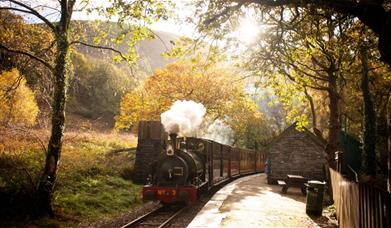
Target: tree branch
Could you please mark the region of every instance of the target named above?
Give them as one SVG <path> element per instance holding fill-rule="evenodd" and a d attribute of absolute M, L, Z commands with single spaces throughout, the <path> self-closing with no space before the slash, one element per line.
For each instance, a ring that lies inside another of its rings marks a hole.
<path fill-rule="evenodd" d="M 164 46 L 167 52 L 168 50 L 169 52 L 169 49 L 163 39 L 156 33 L 151 29 L 147 28 L 148 31 L 150 32 L 159 39 Z"/>
<path fill-rule="evenodd" d="M 49 27 L 55 32 L 56 30 L 54 24 L 53 24 L 46 18 L 37 11 L 31 7 L 21 2 L 13 0 L 8 0 L 9 2 L 14 3 L 14 4 L 24 8 L 26 10 L 14 8 L 15 7 L 7 7 L 12 9 L 9 10 L 14 10 L 22 12 L 31 14 L 39 18 L 40 19 Z M 1 1 L 4 2 L 6 1 Z"/>
<path fill-rule="evenodd" d="M 0 10 L 8 10 L 17 11 L 25 13 L 32 14 L 32 12 L 27 10 L 19 9 L 21 8 L 7 7 L 0 7 Z"/>
<path fill-rule="evenodd" d="M 102 46 L 98 45 L 89 44 L 82 41 L 72 41 L 70 44 L 70 45 L 77 44 L 83 45 L 89 47 L 95 48 L 98 49 L 109 50 L 118 54 L 123 60 L 128 61 L 128 57 L 127 59 L 126 56 L 124 56 L 122 52 L 118 50 L 111 47 Z"/>
<path fill-rule="evenodd" d="M 9 49 L 9 48 L 1 44 L 0 45 L 0 49 L 2 49 L 8 52 L 18 54 L 24 55 L 29 57 L 41 63 L 45 66 L 50 70 L 53 71 L 54 68 L 47 62 L 44 60 L 30 53 L 24 51 L 18 50 Z"/>
<path fill-rule="evenodd" d="M 232 11 L 237 10 L 241 8 L 241 6 L 245 4 L 245 1 L 235 1 L 239 3 L 238 4 L 234 6 L 231 6 L 227 7 L 221 12 L 208 19 L 203 22 L 203 24 L 208 25 L 212 23 L 218 19 L 219 18 L 228 14 Z"/>
<path fill-rule="evenodd" d="M 314 6 L 333 8 L 336 12 L 344 14 L 349 14 L 358 17 L 361 21 L 372 29 L 375 33 L 379 34 L 381 33 L 383 22 L 384 24 L 387 13 L 382 4 L 384 1 L 380 2 L 370 1 L 362 1 L 338 0 L 233 0 L 232 2 L 240 3 L 248 5 L 249 4 L 256 4 L 273 7 L 287 5 L 302 7 L 305 7 L 310 4 Z M 381 23 L 378 22 L 381 21 Z"/>
<path fill-rule="evenodd" d="M 302 84 L 303 87 L 306 87 L 317 90 L 328 91 L 329 89 L 329 87 L 322 86 L 318 85 L 314 86 L 316 85 L 310 85 L 306 83 Z M 295 83 L 297 83 L 297 80 L 293 77 L 287 72 L 285 70 L 281 70 L 280 73 L 282 73 L 286 76 L 287 76 L 288 79 Z"/>

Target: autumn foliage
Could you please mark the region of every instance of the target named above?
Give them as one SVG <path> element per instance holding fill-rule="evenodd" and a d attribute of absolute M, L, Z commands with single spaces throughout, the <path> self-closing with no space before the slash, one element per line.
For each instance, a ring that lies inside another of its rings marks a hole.
<path fill-rule="evenodd" d="M 129 129 L 136 126 L 138 121 L 143 120 L 156 120 L 160 119 L 160 114 L 168 109 L 175 100 L 193 100 L 203 104 L 207 110 L 206 118 L 212 121 L 216 119 L 221 119 L 237 133 L 243 131 L 246 123 L 249 121 L 260 120 L 261 116 L 257 109 L 257 105 L 246 94 L 243 85 L 233 71 L 223 70 L 213 67 L 205 68 L 202 64 L 183 61 L 167 65 L 164 69 L 158 70 L 141 85 L 131 92 L 126 94 L 121 100 L 120 114 L 116 119 L 116 129 Z"/>
<path fill-rule="evenodd" d="M 25 125 L 30 126 L 35 124 L 36 118 L 39 110 L 37 104 L 35 100 L 34 94 L 31 89 L 27 87 L 25 78 L 21 75 L 17 69 L 13 69 L 10 71 L 5 71 L 0 74 L 0 123 L 3 125 Z"/>

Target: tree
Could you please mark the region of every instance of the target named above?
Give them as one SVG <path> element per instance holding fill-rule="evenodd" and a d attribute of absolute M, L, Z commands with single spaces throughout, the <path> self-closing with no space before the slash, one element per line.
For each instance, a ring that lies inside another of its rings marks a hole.
<path fill-rule="evenodd" d="M 234 103 L 232 103 L 226 113 L 226 123 L 234 131 L 233 138 L 233 145 L 235 145 L 248 148 L 259 149 L 267 143 L 270 139 L 273 134 L 270 125 L 266 120 L 263 114 L 258 111 L 258 107 L 253 100 L 247 96 L 243 96 L 237 98 Z"/>
<path fill-rule="evenodd" d="M 133 88 L 134 83 L 134 79 L 127 74 L 119 67 L 113 63 L 93 58 L 87 58 L 82 54 L 75 51 L 71 54 L 73 73 L 70 81 L 68 111 L 71 110 L 78 114 L 88 118 L 102 118 L 112 125 L 114 118 L 114 116 L 118 114 L 120 101 L 122 96 Z"/>
<path fill-rule="evenodd" d="M 350 70 L 353 74 L 362 76 L 360 82 L 359 89 L 354 89 L 354 87 L 350 87 L 349 92 L 344 96 L 348 98 L 353 96 L 357 100 L 362 101 L 362 107 L 360 110 L 360 126 L 360 132 L 362 137 L 363 151 L 363 168 L 364 174 L 376 179 L 377 166 L 385 173 L 384 162 L 384 151 L 387 150 L 383 139 L 385 134 L 381 130 L 382 126 L 386 125 L 383 109 L 387 99 L 382 98 L 382 96 L 388 97 L 390 92 L 390 85 L 384 84 L 383 80 L 391 73 L 384 64 L 378 60 L 377 56 L 379 55 L 374 44 L 376 43 L 376 38 L 370 31 L 366 31 L 362 25 L 357 24 L 351 28 L 349 35 L 351 40 L 350 45 L 350 49 L 355 51 L 355 58 Z M 356 77 L 352 76 L 347 80 L 354 81 Z M 354 116 L 353 113 L 346 113 L 346 116 Z M 374 94 L 383 94 L 380 96 L 374 96 Z M 361 93 L 352 93 L 355 90 Z M 377 125 L 381 126 L 378 132 Z"/>
<path fill-rule="evenodd" d="M 381 54 L 383 60 L 391 66 L 391 26 L 389 26 L 391 19 L 391 12 L 389 9 L 389 0 L 368 0 L 362 1 L 340 0 L 266 0 L 232 0 L 228 1 L 224 0 L 210 1 L 201 0 L 196 4 L 203 7 L 207 6 L 208 10 L 203 15 L 202 22 L 206 25 L 219 27 L 230 18 L 233 14 L 237 13 L 244 7 L 252 7 L 260 9 L 267 12 L 270 8 L 283 7 L 291 7 L 296 8 L 300 7 L 305 8 L 316 8 L 331 9 L 336 12 L 356 17 L 365 25 L 372 29 L 372 31 L 378 35 L 379 39 L 378 48 Z"/>
<path fill-rule="evenodd" d="M 17 69 L 13 69 L 10 71 L 5 71 L 0 74 L 0 110 L 2 110 L 0 113 L 0 122 L 3 126 L 12 125 L 23 125 L 30 126 L 35 124 L 37 113 L 38 115 L 38 107 L 34 97 L 34 93 L 27 87 L 25 78 L 21 75 L 19 73 Z"/>
<path fill-rule="evenodd" d="M 317 8 L 330 9 L 336 12 L 356 17 L 364 24 L 370 28 L 378 37 L 378 49 L 381 55 L 382 60 L 391 66 L 391 28 L 390 24 L 391 20 L 390 2 L 387 0 L 369 0 L 361 1 L 339 0 L 309 0 L 305 1 L 299 0 L 239 0 L 223 1 L 225 0 L 209 1 L 201 0 L 197 2 L 199 15 L 201 15 L 201 30 L 210 31 L 211 27 L 220 28 L 219 32 L 223 31 L 227 31 L 227 22 L 241 14 L 244 7 L 258 9 L 260 17 L 272 9 L 280 8 L 290 8 L 296 11 L 300 8 L 305 8 L 310 9 Z M 389 174 L 391 173 L 391 150 L 388 150 L 388 160 Z M 389 192 L 391 192 L 391 175 L 388 174 L 389 182 Z M 348 48 L 349 43 L 341 45 Z M 208 10 L 200 10 L 204 7 L 208 7 Z M 295 16 L 290 18 L 295 21 Z M 386 129 L 390 129 L 387 123 Z"/>
<path fill-rule="evenodd" d="M 271 27 L 268 33 L 258 45 L 258 48 L 252 48 L 253 53 L 250 58 L 250 62 L 245 64 L 251 69 L 267 79 L 267 83 L 272 85 L 275 90 L 280 91 L 278 95 L 282 98 L 285 105 L 289 104 L 290 108 L 298 106 L 296 102 L 292 101 L 292 95 L 297 94 L 296 98 L 299 103 L 305 100 L 311 105 L 312 120 L 316 120 L 316 114 L 314 110 L 312 98 L 310 95 L 310 90 L 317 91 L 327 94 L 329 115 L 329 119 L 327 145 L 326 150 L 328 157 L 329 164 L 333 167 L 334 156 L 334 152 L 338 150 L 338 136 L 341 130 L 340 117 L 340 83 L 347 71 L 347 65 L 351 58 L 350 53 L 342 46 L 347 40 L 345 33 L 352 22 L 349 18 L 345 18 L 331 12 L 322 10 L 301 10 L 297 12 L 281 9 L 269 14 L 268 22 Z M 288 14 L 297 19 L 292 23 L 286 21 L 282 15 Z M 281 84 L 281 80 L 287 80 L 289 81 Z M 294 111 L 299 109 L 293 108 Z"/>
<path fill-rule="evenodd" d="M 234 131 L 237 143 L 245 138 L 245 131 L 248 126 L 255 124 L 259 127 L 260 123 L 264 124 L 264 120 L 258 111 L 256 105 L 244 91 L 243 85 L 235 75 L 233 71 L 224 70 L 211 66 L 206 69 L 204 64 L 185 61 L 180 61 L 167 65 L 164 69 L 158 70 L 141 85 L 124 96 L 121 101 L 120 112 L 116 119 L 116 129 L 129 129 L 136 126 L 138 121 L 143 120 L 156 120 L 160 119 L 160 114 L 167 110 L 177 100 L 192 100 L 203 104 L 207 109 L 206 118 L 207 122 L 211 123 L 216 120 L 220 120 Z M 257 140 L 263 136 L 246 134 L 253 140 Z M 257 143 L 252 143 L 252 147 Z"/>
<path fill-rule="evenodd" d="M 367 47 L 363 46 L 360 49 L 360 59 L 362 64 L 362 70 L 361 89 L 363 94 L 364 104 L 364 120 L 363 143 L 364 165 L 364 170 L 366 174 L 371 176 L 376 177 L 376 155 L 375 151 L 376 141 L 376 115 L 373 102 L 372 95 L 369 88 L 369 69 L 368 60 Z"/>
<path fill-rule="evenodd" d="M 133 91 L 127 94 L 122 98 L 120 110 L 120 114 L 116 119 L 116 129 L 128 129 L 137 126 L 137 122 L 141 120 L 160 119 L 160 114 L 167 110 L 175 100 L 193 100 L 201 103 L 207 108 L 207 116 L 211 116 L 213 119 L 224 118 L 224 114 L 236 97 L 243 96 L 243 88 L 240 82 L 234 83 L 235 79 L 232 74 L 224 70 L 212 69 L 205 70 L 204 66 L 197 63 L 183 62 L 177 62 L 168 65 L 163 69 L 159 69 L 142 84 Z"/>
<path fill-rule="evenodd" d="M 165 4 L 159 1 L 145 1 L 139 0 L 130 2 L 122 0 L 117 0 L 111 1 L 109 5 L 95 8 L 86 1 L 81 1 L 80 4 L 76 4 L 76 0 L 61 0 L 57 2 L 47 2 L 43 3 L 32 1 L 1 0 L 0 10 L 14 11 L 26 15 L 32 16 L 43 23 L 53 36 L 54 56 L 54 61 L 49 61 L 28 51 L 19 49 L 18 46 L 6 46 L 0 42 L 0 48 L 8 53 L 24 55 L 40 63 L 50 70 L 53 75 L 53 97 L 51 107 L 52 114 L 51 119 L 52 126 L 50 139 L 49 139 L 44 170 L 37 190 L 39 214 L 46 215 L 53 215 L 51 200 L 61 153 L 63 132 L 65 125 L 65 109 L 68 85 L 69 65 L 69 56 L 72 45 L 83 45 L 94 48 L 99 48 L 113 51 L 117 54 L 116 59 L 121 58 L 131 62 L 135 60 L 136 56 L 132 46 L 138 40 L 142 39 L 146 36 L 147 30 L 143 27 L 143 23 L 150 23 L 158 20 L 166 16 Z M 127 41 L 130 45 L 130 54 L 125 54 L 121 53 L 111 47 L 100 45 L 101 39 L 97 39 L 95 44 L 91 44 L 82 40 L 78 40 L 77 36 L 72 36 L 71 23 L 73 12 L 82 10 L 95 11 L 109 19 L 117 18 L 119 23 L 124 24 L 131 23 L 127 26 L 122 27 L 128 29 L 120 34 L 122 39 L 117 39 L 118 42 L 123 40 L 128 34 L 132 37 Z M 49 17 L 56 13 L 59 17 L 58 21 L 52 22 Z M 30 39 L 26 35 L 25 40 Z M 75 37 L 77 40 L 71 40 Z"/>
<path fill-rule="evenodd" d="M 2 31 L 0 34 L 0 44 L 6 47 L 18 47 L 18 50 L 23 52 L 30 53 L 48 62 L 53 62 L 54 50 L 53 34 L 44 27 L 39 24 L 26 24 L 22 16 L 14 14 L 12 12 L 5 10 L 0 10 L 0 30 Z M 0 47 L 0 69 L 5 70 L 10 70 L 15 67 L 22 75 L 24 75 L 28 85 L 36 94 L 37 102 L 40 104 L 47 104 L 47 107 L 50 107 L 51 81 L 51 77 L 50 70 L 40 63 L 25 55 L 16 54 L 5 51 Z M 29 36 L 29 40 L 25 38 Z"/>

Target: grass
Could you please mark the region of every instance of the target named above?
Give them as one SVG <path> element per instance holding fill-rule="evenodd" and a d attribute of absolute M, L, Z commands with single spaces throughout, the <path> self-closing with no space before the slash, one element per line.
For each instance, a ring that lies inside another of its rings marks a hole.
<path fill-rule="evenodd" d="M 133 184 L 131 178 L 134 160 L 134 153 L 125 152 L 115 153 L 116 149 L 136 147 L 136 139 L 130 134 L 89 132 L 73 132 L 65 133 L 61 158 L 57 175 L 54 198 L 55 211 L 61 217 L 69 217 L 76 221 L 87 220 L 92 221 L 99 220 L 105 217 L 109 217 L 128 210 L 141 204 L 140 196 L 141 186 Z M 37 185 L 40 173 L 44 164 L 45 154 L 44 148 L 48 139 L 49 133 L 45 130 L 17 129 L 0 129 L 0 194 L 5 193 L 17 198 L 20 192 L 32 193 Z M 56 223 L 55 221 L 41 220 L 37 225 Z M 59 222 L 61 226 L 70 222 L 66 220 Z"/>
<path fill-rule="evenodd" d="M 140 195 L 141 187 L 133 184 L 129 181 L 127 181 L 119 177 L 97 175 L 97 176 L 86 178 L 56 192 L 55 203 L 56 201 L 56 207 L 61 208 L 65 214 L 72 214 L 84 218 L 96 218 L 103 215 L 108 216 L 128 210 L 130 205 L 136 206 L 141 203 Z"/>

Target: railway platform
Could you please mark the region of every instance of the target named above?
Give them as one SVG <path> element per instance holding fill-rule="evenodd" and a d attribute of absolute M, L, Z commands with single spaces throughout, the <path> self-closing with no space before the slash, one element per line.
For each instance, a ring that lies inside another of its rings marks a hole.
<path fill-rule="evenodd" d="M 187 227 L 192 228 L 206 227 L 210 228 L 215 227 L 336 227 L 329 223 L 325 217 L 311 218 L 305 212 L 305 196 L 302 195 L 300 188 L 294 188 L 290 189 L 289 194 L 281 194 L 281 187 L 277 185 L 268 185 L 266 182 L 266 174 L 258 174 L 237 179 L 219 190 L 203 208 Z"/>

